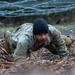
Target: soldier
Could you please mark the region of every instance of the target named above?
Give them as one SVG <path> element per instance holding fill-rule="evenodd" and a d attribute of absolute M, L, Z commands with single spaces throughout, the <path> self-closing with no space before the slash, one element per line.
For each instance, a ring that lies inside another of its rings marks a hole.
<path fill-rule="evenodd" d="M 40 18 L 38 18 L 33 24 L 31 23 L 26 23 L 22 25 L 12 32 L 11 35 L 8 31 L 5 35 L 5 41 L 6 39 L 5 46 L 7 47 L 5 47 L 8 52 L 11 53 L 13 52 L 13 57 L 16 58 L 20 56 L 21 57 L 22 57 L 26 58 L 28 54 L 32 54 L 30 53 L 36 51 L 42 47 L 44 47 L 48 49 L 48 50 L 54 54 L 61 56 L 59 57 L 62 58 L 66 57 L 68 53 L 65 42 L 63 39 L 61 34 L 60 31 L 53 26 L 48 24 L 47 23 L 44 19 Z M 34 55 L 36 59 L 38 57 Z M 10 34 L 9 36 L 6 34 Z"/>

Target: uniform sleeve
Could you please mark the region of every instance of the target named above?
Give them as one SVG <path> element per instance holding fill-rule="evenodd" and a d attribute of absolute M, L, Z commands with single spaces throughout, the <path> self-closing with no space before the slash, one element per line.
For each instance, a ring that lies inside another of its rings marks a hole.
<path fill-rule="evenodd" d="M 61 34 L 61 32 L 56 29 L 53 31 L 53 43 L 55 44 L 59 54 L 62 59 L 63 57 L 67 56 L 68 52 L 66 47 L 65 42 L 62 37 Z"/>
<path fill-rule="evenodd" d="M 27 37 L 25 35 L 25 39 L 23 36 L 19 38 L 17 43 L 16 50 L 15 48 L 13 56 L 14 58 L 19 57 L 25 57 L 26 59 L 26 55 L 28 48 L 29 50 L 29 42 Z"/>

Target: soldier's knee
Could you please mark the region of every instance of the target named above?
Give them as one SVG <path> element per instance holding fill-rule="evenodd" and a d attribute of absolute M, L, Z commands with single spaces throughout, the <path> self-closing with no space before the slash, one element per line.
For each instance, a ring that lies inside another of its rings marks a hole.
<path fill-rule="evenodd" d="M 11 33 L 10 31 L 6 31 L 4 34 L 5 41 L 6 40 L 7 40 Z"/>
<path fill-rule="evenodd" d="M 72 42 L 70 38 L 65 35 L 62 35 L 63 40 L 64 39 L 66 46 L 72 45 L 71 44 Z"/>
<path fill-rule="evenodd" d="M 6 51 L 10 53 L 9 42 L 8 44 L 8 39 L 11 33 L 10 31 L 6 31 L 4 34 L 5 42 L 4 43 L 4 47 Z"/>

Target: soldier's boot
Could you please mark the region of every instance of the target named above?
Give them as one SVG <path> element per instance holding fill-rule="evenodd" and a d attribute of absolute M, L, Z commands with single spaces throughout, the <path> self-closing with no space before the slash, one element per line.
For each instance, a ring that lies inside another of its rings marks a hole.
<path fill-rule="evenodd" d="M 4 34 L 5 41 L 4 46 L 5 50 L 9 53 L 11 53 L 10 47 L 9 46 L 8 39 L 11 33 L 10 31 L 6 31 Z"/>
<path fill-rule="evenodd" d="M 66 44 L 66 46 L 70 46 L 72 42 L 72 40 L 68 37 L 66 35 L 62 35 L 62 37 L 64 40 Z"/>

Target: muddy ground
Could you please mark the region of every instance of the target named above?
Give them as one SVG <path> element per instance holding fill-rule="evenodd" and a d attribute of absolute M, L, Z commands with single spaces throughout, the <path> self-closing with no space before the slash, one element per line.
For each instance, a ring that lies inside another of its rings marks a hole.
<path fill-rule="evenodd" d="M 61 31 L 62 33 L 66 32 L 64 33 L 67 34 L 72 41 L 72 44 L 69 46 L 67 46 L 69 52 L 68 57 L 69 55 L 69 58 L 63 62 L 62 61 L 59 57 L 58 55 L 54 55 L 47 50 L 48 49 L 42 48 L 36 52 L 39 54 L 37 55 L 41 58 L 37 60 L 22 59 L 14 61 L 12 61 L 12 59 L 11 55 L 4 54 L 4 50 L 3 45 L 4 42 L 3 33 L 1 33 L 2 36 L 0 38 L 0 75 L 75 75 L 75 37 L 74 33 L 72 34 L 68 32 L 68 30 L 63 31 L 65 30 Z"/>

